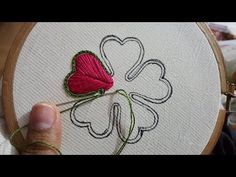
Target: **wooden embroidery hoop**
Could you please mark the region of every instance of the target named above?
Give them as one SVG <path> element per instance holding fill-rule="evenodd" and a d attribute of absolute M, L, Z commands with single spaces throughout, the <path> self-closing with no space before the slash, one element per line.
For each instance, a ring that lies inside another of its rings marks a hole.
<path fill-rule="evenodd" d="M 12 45 L 8 55 L 3 76 L 3 108 L 5 113 L 6 123 L 9 133 L 12 134 L 15 130 L 19 128 L 19 126 L 16 118 L 13 100 L 13 83 L 15 67 L 17 62 L 18 56 L 25 41 L 27 37 L 33 28 L 36 23 L 24 23 L 21 28 L 16 37 Z M 223 56 L 219 47 L 216 41 L 212 32 L 205 23 L 197 23 L 198 26 L 205 35 L 214 52 L 217 61 L 220 74 L 221 92 L 223 94 L 229 93 L 229 88 L 226 81 L 226 76 L 224 63 Z M 203 155 L 211 153 L 218 140 L 225 121 L 226 114 L 226 110 L 220 108 L 217 121 L 213 132 L 209 140 L 207 145 L 202 152 Z M 23 136 L 20 132 L 14 139 L 16 144 L 23 144 L 24 140 Z"/>

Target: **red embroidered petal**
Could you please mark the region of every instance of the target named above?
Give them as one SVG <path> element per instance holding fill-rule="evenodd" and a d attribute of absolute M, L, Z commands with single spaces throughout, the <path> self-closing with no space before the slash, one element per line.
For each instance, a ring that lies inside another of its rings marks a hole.
<path fill-rule="evenodd" d="M 103 89 L 106 91 L 110 89 L 113 85 L 113 81 L 112 77 L 108 74 L 107 73 L 98 59 L 94 54 L 87 52 L 78 55 L 75 60 L 75 66 L 76 68 L 75 73 L 70 76 L 67 82 L 69 90 L 73 93 L 76 94 L 86 94 L 92 92 L 100 90 L 98 89 Z"/>

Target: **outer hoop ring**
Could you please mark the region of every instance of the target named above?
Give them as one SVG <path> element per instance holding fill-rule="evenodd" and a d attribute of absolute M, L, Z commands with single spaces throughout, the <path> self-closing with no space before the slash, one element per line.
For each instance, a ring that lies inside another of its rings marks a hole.
<path fill-rule="evenodd" d="M 4 71 L 3 78 L 3 88 L 2 92 L 3 98 L 3 107 L 5 115 L 6 123 L 9 133 L 12 134 L 15 130 L 19 128 L 19 126 L 16 118 L 13 100 L 13 87 L 14 73 L 18 57 L 22 47 L 27 37 L 33 28 L 36 23 L 24 23 L 18 33 L 12 45 L 8 55 Z M 225 68 L 223 55 L 212 32 L 208 27 L 206 23 L 196 23 L 206 37 L 215 55 L 218 65 L 220 75 L 221 91 L 222 94 L 226 92 L 227 88 Z M 225 114 L 226 114 L 225 110 L 219 110 L 219 112 L 216 124 L 212 134 L 206 146 L 203 150 L 201 154 L 205 155 L 211 153 L 217 142 L 221 133 L 225 119 Z M 20 132 L 15 138 L 15 144 L 21 144 L 25 141 L 22 134 Z"/>

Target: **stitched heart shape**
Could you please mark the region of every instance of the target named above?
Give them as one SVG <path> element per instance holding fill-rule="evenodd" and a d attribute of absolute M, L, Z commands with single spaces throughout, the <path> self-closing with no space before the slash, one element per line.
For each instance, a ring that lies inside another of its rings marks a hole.
<path fill-rule="evenodd" d="M 109 35 L 105 37 L 104 37 L 101 42 L 100 45 L 100 52 L 102 57 L 106 63 L 108 67 L 109 73 L 111 73 L 111 76 L 113 76 L 115 72 L 112 65 L 111 64 L 107 56 L 107 54 L 105 51 L 105 45 L 106 45 L 110 42 L 115 42 L 119 44 L 121 45 L 119 46 L 124 46 L 129 43 L 136 43 L 137 46 L 138 44 L 138 52 L 137 59 L 135 59 L 134 64 L 125 74 L 125 78 L 127 82 L 131 81 L 130 78 L 134 69 L 138 67 L 142 62 L 144 55 L 144 47 L 142 43 L 138 38 L 134 37 L 128 37 L 124 39 L 119 38 L 118 36 L 113 35 Z M 130 59 L 129 55 L 127 59 L 130 60 L 131 58 Z"/>
<path fill-rule="evenodd" d="M 110 89 L 113 85 L 113 81 L 112 77 L 108 74 L 104 66 L 98 57 L 93 53 L 89 51 L 82 51 L 77 54 L 74 57 L 72 61 L 72 72 L 68 74 L 65 80 L 65 85 L 67 89 L 67 91 L 73 95 L 77 95 L 93 93 L 102 89 L 106 91 Z"/>

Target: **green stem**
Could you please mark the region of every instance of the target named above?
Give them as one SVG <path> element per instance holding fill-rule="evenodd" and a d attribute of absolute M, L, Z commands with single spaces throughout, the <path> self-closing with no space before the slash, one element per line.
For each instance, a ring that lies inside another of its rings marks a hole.
<path fill-rule="evenodd" d="M 116 93 L 118 93 L 126 98 L 127 98 L 130 110 L 130 114 L 131 122 L 129 129 L 129 131 L 128 135 L 126 139 L 121 146 L 117 152 L 116 155 L 120 155 L 124 148 L 127 144 L 130 137 L 133 131 L 135 124 L 135 116 L 133 111 L 132 102 L 132 101 L 128 95 L 125 90 L 121 89 L 116 91 L 118 92 Z M 125 93 L 122 93 L 123 92 Z"/>

